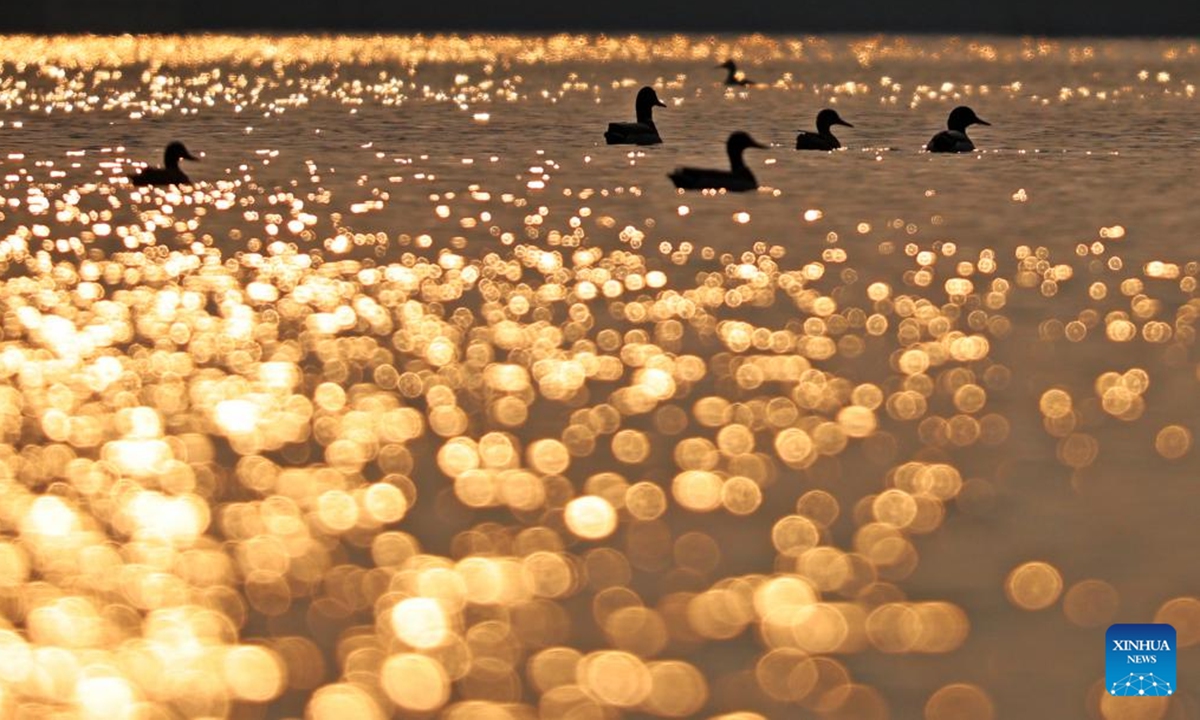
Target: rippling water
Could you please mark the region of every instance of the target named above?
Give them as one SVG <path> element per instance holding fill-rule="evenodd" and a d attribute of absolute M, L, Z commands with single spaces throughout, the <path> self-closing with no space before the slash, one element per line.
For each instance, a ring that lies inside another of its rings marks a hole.
<path fill-rule="evenodd" d="M 388 38 L 5 38 L 0 41 L 0 432 L 0 716 L 24 718 L 381 717 L 437 714 L 454 718 L 770 717 L 873 718 L 1197 718 L 1200 577 L 1188 552 L 1200 539 L 1194 448 L 1199 208 L 1192 178 L 1200 147 L 1195 115 L 1200 46 L 1182 41 L 1046 41 L 986 38 L 554 37 Z M 1172 698 L 1115 699 L 1103 691 L 1103 631 L 1111 622 L 1171 622 L 1180 634 L 1180 691 Z M 741 195 L 678 193 L 664 175 L 678 164 L 725 165 L 723 139 L 736 128 L 774 145 L 746 156 L 763 188 Z M 600 145 L 607 121 L 632 119 L 632 96 L 649 83 L 668 104 L 655 115 L 664 145 L 637 149 Z M 177 138 L 202 155 L 184 188 L 133 189 L 121 178 Z M 947 158 L 919 152 L 955 105 L 968 104 L 993 125 L 971 129 L 980 152 Z M 796 153 L 790 146 L 825 105 L 856 126 L 840 129 L 841 153 Z M 759 86 L 727 89 L 714 65 L 731 56 Z"/>

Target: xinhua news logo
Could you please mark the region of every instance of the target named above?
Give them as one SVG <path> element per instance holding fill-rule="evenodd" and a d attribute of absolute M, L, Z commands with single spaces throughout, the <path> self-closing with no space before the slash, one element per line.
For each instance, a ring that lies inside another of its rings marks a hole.
<path fill-rule="evenodd" d="M 1114 624 L 1108 628 L 1106 635 L 1106 689 L 1112 696 L 1171 696 L 1176 690 L 1176 632 L 1173 626 L 1166 624 Z"/>

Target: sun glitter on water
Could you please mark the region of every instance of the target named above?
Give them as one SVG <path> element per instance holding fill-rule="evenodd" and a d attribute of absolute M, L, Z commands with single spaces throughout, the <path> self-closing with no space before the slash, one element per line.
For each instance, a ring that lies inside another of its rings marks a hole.
<path fill-rule="evenodd" d="M 1155 494 L 1155 526 L 1186 546 L 1191 460 L 1197 262 L 1184 246 L 1152 244 L 1145 217 L 1111 197 L 1091 212 L 1045 212 L 1046 177 L 988 179 L 891 148 L 888 133 L 969 97 L 1019 113 L 1151 100 L 1175 109 L 1194 96 L 1193 47 L 1028 40 L 559 37 L 382 37 L 6 38 L 0 129 L 12 149 L 0 159 L 0 717 L 452 717 L 923 717 L 930 720 L 1038 715 L 1010 691 L 1024 663 L 1077 664 L 1095 629 L 1131 614 L 1174 624 L 1184 647 L 1200 643 L 1200 602 L 1186 572 L 1147 564 L 1162 548 L 1139 536 L 1137 568 L 1089 562 L 1117 515 L 1138 517 L 1137 492 Z M 710 144 L 708 125 L 755 117 L 756 101 L 794 108 L 817 99 L 883 110 L 862 168 L 849 152 L 804 166 L 782 152 L 763 164 L 779 185 L 750 198 L 673 194 L 657 166 Z M 531 137 L 526 120 L 572 133 L 624 104 L 637 74 L 670 96 L 672 150 L 608 157 L 593 138 Z M 168 130 L 205 146 L 191 186 L 134 190 L 121 179 Z M 1164 716 L 1055 684 L 1021 697 L 1107 718 Z M 1071 148 L 1064 173 L 1115 182 L 1136 169 Z M 736 55 L 767 87 L 728 94 L 704 71 Z M 1031 626 L 1064 648 L 1013 661 Z M 1026 151 L 1005 146 L 988 167 L 998 173 Z M 818 171 L 856 183 L 813 188 Z M 1163 569 L 1154 592 L 1135 580 Z M 1058 522 L 1077 529 L 1064 545 Z M 980 75 L 947 80 L 961 66 Z"/>

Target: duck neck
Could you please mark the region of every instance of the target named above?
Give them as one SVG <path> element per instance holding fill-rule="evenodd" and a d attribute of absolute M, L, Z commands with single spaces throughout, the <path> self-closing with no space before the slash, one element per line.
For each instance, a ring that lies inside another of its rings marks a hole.
<path fill-rule="evenodd" d="M 743 156 L 743 149 L 737 148 L 728 148 L 728 154 L 732 171 L 736 173 L 743 172 L 749 173 L 749 167 L 745 164 Z"/>
<path fill-rule="evenodd" d="M 653 110 L 652 106 L 638 106 L 636 110 L 637 123 L 652 126 L 653 128 L 653 124 L 652 114 Z"/>
<path fill-rule="evenodd" d="M 820 136 L 827 139 L 836 140 L 836 139 L 831 130 L 831 125 L 827 123 L 818 124 L 817 130 Z"/>
<path fill-rule="evenodd" d="M 736 69 L 732 67 L 727 67 L 727 73 L 726 84 L 738 84 L 739 82 L 737 75 Z"/>

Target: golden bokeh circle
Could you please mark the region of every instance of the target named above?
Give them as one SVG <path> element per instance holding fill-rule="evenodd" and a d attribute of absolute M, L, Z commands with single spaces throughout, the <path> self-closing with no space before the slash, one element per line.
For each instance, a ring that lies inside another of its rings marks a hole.
<path fill-rule="evenodd" d="M 1154 622 L 1172 625 L 1176 629 L 1178 647 L 1182 648 L 1200 644 L 1200 598 L 1186 596 L 1171 599 L 1164 603 L 1155 614 Z"/>
<path fill-rule="evenodd" d="M 1189 453 L 1192 443 L 1192 436 L 1190 430 L 1180 425 L 1168 425 L 1160 430 L 1155 439 L 1155 451 L 1164 458 L 1171 460 L 1178 460 Z"/>
<path fill-rule="evenodd" d="M 1010 602 L 1023 609 L 1033 611 L 1046 609 L 1057 601 L 1063 589 L 1063 579 L 1058 570 L 1048 563 L 1040 561 L 1031 561 L 1018 566 L 1011 571 L 1005 582 L 1005 591 Z"/>
<path fill-rule="evenodd" d="M 954 683 L 940 688 L 931 695 L 924 708 L 925 720 L 994 720 L 996 713 L 994 703 L 983 689 L 975 685 L 967 683 Z"/>
<path fill-rule="evenodd" d="M 565 507 L 564 517 L 568 529 L 578 537 L 589 540 L 599 540 L 611 535 L 617 527 L 617 513 L 609 502 L 598 496 L 583 496 L 572 500 Z"/>
<path fill-rule="evenodd" d="M 1072 585 L 1063 597 L 1063 612 L 1072 624 L 1082 627 L 1104 627 L 1110 624 L 1116 615 L 1120 602 L 1118 591 L 1110 584 L 1102 580 L 1086 579 Z"/>
<path fill-rule="evenodd" d="M 387 657 L 379 671 L 380 682 L 388 697 L 402 709 L 415 712 L 430 712 L 443 706 L 450 698 L 450 682 L 444 668 L 435 660 L 427 656 L 410 653 L 403 653 Z"/>

